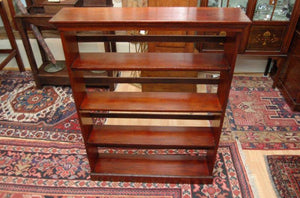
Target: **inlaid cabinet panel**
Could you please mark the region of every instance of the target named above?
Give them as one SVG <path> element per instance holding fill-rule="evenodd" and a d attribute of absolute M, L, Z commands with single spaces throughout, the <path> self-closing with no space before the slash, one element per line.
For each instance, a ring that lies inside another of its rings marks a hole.
<path fill-rule="evenodd" d="M 245 31 L 240 48 L 239 53 L 263 54 L 264 55 L 279 55 L 286 54 L 290 45 L 295 27 L 300 14 L 300 0 L 201 0 L 201 6 L 214 7 L 237 7 L 242 9 L 253 22 L 251 26 L 247 29 Z M 204 43 L 198 46 L 198 50 L 218 50 L 222 49 L 222 45 L 215 45 L 213 46 L 208 43 Z M 218 35 L 223 32 L 216 32 L 210 34 Z"/>
<path fill-rule="evenodd" d="M 278 26 L 260 26 L 256 25 L 251 27 L 248 43 L 247 48 L 249 50 L 263 50 L 280 51 L 283 39 L 286 31 L 286 27 Z"/>

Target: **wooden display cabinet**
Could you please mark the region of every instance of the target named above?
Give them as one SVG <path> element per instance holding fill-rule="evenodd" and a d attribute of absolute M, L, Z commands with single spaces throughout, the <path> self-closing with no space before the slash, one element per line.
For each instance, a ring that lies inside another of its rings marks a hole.
<path fill-rule="evenodd" d="M 83 0 L 83 7 L 112 7 L 113 5 L 113 4 L 112 0 Z"/>
<path fill-rule="evenodd" d="M 264 55 L 272 57 L 273 56 L 281 56 L 287 54 L 295 29 L 297 21 L 300 15 L 300 0 L 201 0 L 201 6 L 214 7 L 240 7 L 253 22 L 249 29 L 245 31 L 245 35 L 242 41 L 240 48 L 239 53 L 244 54 Z M 200 49 L 203 50 L 209 50 L 222 49 L 222 44 L 213 46 L 204 44 Z M 224 32 L 213 32 L 216 34 L 225 33 Z"/>
<path fill-rule="evenodd" d="M 295 29 L 297 21 L 300 15 L 300 0 L 201 0 L 201 6 L 214 7 L 240 7 L 253 22 L 251 26 L 247 30 L 246 28 L 244 36 L 242 39 L 239 51 L 240 54 L 249 55 L 260 55 L 268 57 L 268 61 L 265 70 L 264 75 L 268 75 L 272 62 L 274 62 L 275 67 L 282 67 L 284 62 L 285 62 L 288 51 Z M 216 44 L 202 43 L 197 45 L 198 50 L 203 51 L 218 51 L 223 50 L 223 43 Z M 279 77 L 279 73 L 270 73 L 271 77 L 276 81 Z M 217 35 L 227 33 L 224 31 L 219 32 L 211 32 L 206 34 L 213 34 Z"/>
<path fill-rule="evenodd" d="M 213 172 L 234 69 L 239 46 L 244 30 L 251 22 L 241 10 L 236 8 L 186 8 L 148 7 L 146 8 L 65 8 L 53 17 L 50 22 L 58 27 L 61 36 L 70 80 L 91 170 L 91 179 L 126 181 L 205 183 L 213 183 Z M 165 52 L 133 53 L 81 53 L 78 48 L 76 31 L 96 31 L 112 31 L 116 30 L 135 31 L 142 30 L 171 32 L 170 35 L 106 35 L 101 38 L 106 41 L 127 42 L 182 42 L 193 43 L 201 41 L 224 42 L 224 53 Z M 177 77 L 100 77 L 98 81 L 117 83 L 157 83 L 192 84 L 213 84 L 219 87 L 215 93 L 181 92 L 125 92 L 109 91 L 101 92 L 86 88 L 84 71 L 90 70 L 129 71 L 207 71 L 219 74 L 219 78 Z M 99 117 L 120 119 L 124 118 L 196 120 L 197 126 L 172 126 L 132 125 L 129 120 L 126 125 L 94 125 L 92 120 Z M 110 153 L 101 153 L 98 147 L 121 149 L 192 149 L 203 150 L 196 155 L 184 154 L 144 154 L 138 152 L 135 154 L 114 152 Z M 223 29 L 227 31 L 226 36 L 177 35 L 171 34 L 177 31 L 219 31 Z M 206 120 L 209 126 L 201 125 L 198 120 Z"/>
<path fill-rule="evenodd" d="M 37 88 L 41 88 L 45 85 L 70 85 L 70 81 L 67 73 L 67 69 L 65 68 L 61 71 L 53 73 L 46 72 L 44 68 L 51 62 L 48 59 L 46 54 L 40 44 L 39 47 L 42 59 L 42 64 L 38 65 L 35 58 L 30 42 L 28 32 L 31 31 L 29 24 L 33 24 L 39 28 L 42 32 L 45 30 L 53 30 L 54 34 L 58 37 L 58 33 L 55 26 L 49 23 L 49 20 L 54 16 L 53 10 L 49 13 L 45 13 L 44 4 L 45 6 L 45 0 L 42 1 L 38 0 L 33 1 L 31 0 L 27 0 L 28 10 L 30 14 L 26 15 L 20 14 L 19 13 L 15 15 L 15 20 L 17 28 L 19 31 L 28 59 L 33 75 Z M 118 74 L 105 71 L 101 73 L 89 72 L 85 75 L 89 77 L 85 80 L 92 86 L 99 76 L 115 76 Z M 72 0 L 70 4 L 62 4 L 55 9 L 57 11 L 65 5 L 68 7 L 72 4 L 75 6 L 82 5 L 82 0 L 74 1 Z M 105 51 L 116 51 L 115 43 L 111 43 L 105 42 Z M 82 42 L 97 42 L 96 35 L 94 40 L 90 36 L 88 40 L 86 40 L 84 34 L 82 34 L 77 37 Z M 108 86 L 112 89 L 114 89 L 114 84 L 103 83 L 104 86 Z M 65 64 L 64 61 L 57 61 L 61 64 Z M 111 3 L 111 0 L 104 2 Z M 55 2 L 52 6 L 57 5 Z"/>
<path fill-rule="evenodd" d="M 58 11 L 64 7 L 81 7 L 83 3 L 82 0 L 65 0 L 58 2 L 49 2 L 48 0 L 44 0 L 44 3 L 43 1 L 42 5 L 44 9 L 45 14 L 54 14 L 58 12 Z"/>
<path fill-rule="evenodd" d="M 81 0 L 81 3 L 83 7 L 112 7 L 113 5 L 112 0 Z M 45 2 L 45 0 L 26 0 L 27 7 L 33 7 L 35 8 L 40 7 L 42 10 Z M 71 1 L 69 0 L 60 0 L 63 1 Z"/>
<path fill-rule="evenodd" d="M 287 60 L 284 65 L 283 68 L 278 68 L 279 70 L 279 79 L 276 83 L 287 102 L 291 108 L 291 109 L 296 111 L 300 111 L 300 23 L 299 21 L 298 26 L 298 27 L 294 35 L 294 37 L 289 51 Z"/>

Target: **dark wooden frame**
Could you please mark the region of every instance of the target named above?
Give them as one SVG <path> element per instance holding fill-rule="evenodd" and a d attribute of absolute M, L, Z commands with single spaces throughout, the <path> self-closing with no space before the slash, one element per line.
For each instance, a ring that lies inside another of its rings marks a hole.
<path fill-rule="evenodd" d="M 28 59 L 33 75 L 37 88 L 41 88 L 45 85 L 70 85 L 70 83 L 67 72 L 66 68 L 61 71 L 53 73 L 49 73 L 44 70 L 45 66 L 46 66 L 50 63 L 48 59 L 46 54 L 41 46 L 39 44 L 39 51 L 41 55 L 42 59 L 42 64 L 38 66 L 30 43 L 29 31 L 30 31 L 29 25 L 33 24 L 38 27 L 41 31 L 46 30 L 51 30 L 56 31 L 56 29 L 53 25 L 48 22 L 54 16 L 51 14 L 38 13 L 42 11 L 40 4 L 36 5 L 30 0 L 26 0 L 29 7 L 31 14 L 28 15 L 18 14 L 15 15 L 15 21 L 16 25 L 21 37 Z M 105 51 L 116 51 L 116 47 L 115 43 L 111 43 L 105 42 Z M 99 74 L 96 74 L 89 72 L 88 77 L 89 75 L 88 81 L 91 82 L 99 77 Z M 108 72 L 107 72 L 100 75 L 107 75 L 112 76 L 117 74 Z M 113 84 L 106 85 L 108 84 L 102 84 L 105 86 L 109 86 L 111 90 L 115 88 Z M 84 36 L 80 36 L 81 41 L 83 42 L 85 41 Z M 98 40 L 92 40 L 90 39 L 86 42 L 95 42 Z"/>
<path fill-rule="evenodd" d="M 20 72 L 25 71 L 25 69 L 22 61 L 21 56 L 16 43 L 13 31 L 9 22 L 6 11 L 3 4 L 2 0 L 0 2 L 0 13 L 2 21 L 6 31 L 9 42 L 10 42 L 11 46 L 12 49 L 0 49 L 0 53 L 8 54 L 8 55 L 0 64 L 0 70 L 1 70 L 14 58 L 15 58 Z"/>
<path fill-rule="evenodd" d="M 278 72 L 277 70 L 278 76 L 277 74 L 276 84 L 273 86 L 277 86 L 279 89 L 292 110 L 295 111 L 300 111 L 300 75 L 299 77 L 300 71 L 300 53 L 299 49 L 300 37 L 300 20 L 299 18 L 298 23 L 297 29 L 295 32 L 292 44 L 291 45 L 286 62 L 284 63 L 282 67 L 277 67 Z"/>

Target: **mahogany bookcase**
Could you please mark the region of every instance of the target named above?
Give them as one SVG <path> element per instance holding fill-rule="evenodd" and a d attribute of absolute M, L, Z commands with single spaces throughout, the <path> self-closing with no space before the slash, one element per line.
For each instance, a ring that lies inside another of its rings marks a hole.
<path fill-rule="evenodd" d="M 63 8 L 49 21 L 56 26 L 60 32 L 64 50 L 69 76 L 78 113 L 91 171 L 91 178 L 95 180 L 150 181 L 211 183 L 213 179 L 213 171 L 225 112 L 238 50 L 243 30 L 252 23 L 240 9 L 232 8 L 194 8 L 178 7 L 174 8 L 162 7 L 148 7 L 146 8 Z M 82 31 L 152 30 L 173 32 L 178 31 L 218 31 L 222 29 L 227 31 L 226 36 L 178 35 L 103 35 L 98 37 L 99 41 L 128 42 L 223 42 L 225 51 L 221 53 L 112 53 L 80 53 L 78 49 L 78 41 L 76 33 Z M 218 86 L 216 93 L 180 92 L 139 92 L 95 91 L 86 88 L 84 72 L 88 70 L 129 71 L 135 70 L 148 71 L 206 71 L 218 73 L 220 78 L 177 77 L 100 77 L 97 82 L 122 83 L 172 83 L 213 84 Z M 210 120 L 210 126 L 149 126 L 121 125 L 94 125 L 91 120 L 98 117 L 113 118 L 175 119 L 200 120 Z M 117 148 L 126 149 L 130 148 L 139 149 L 192 149 L 203 150 L 205 155 L 153 154 L 133 154 L 99 153 L 99 147 Z"/>

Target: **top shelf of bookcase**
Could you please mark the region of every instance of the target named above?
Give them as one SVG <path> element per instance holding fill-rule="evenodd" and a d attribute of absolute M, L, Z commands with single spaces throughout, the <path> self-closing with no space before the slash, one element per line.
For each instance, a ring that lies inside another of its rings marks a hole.
<path fill-rule="evenodd" d="M 185 7 L 156 7 L 134 8 L 86 8 L 66 7 L 59 11 L 49 22 L 54 24 L 61 30 L 68 30 L 76 28 L 76 30 L 83 30 L 87 29 L 92 30 L 114 30 L 149 29 L 157 29 L 172 30 L 179 30 L 186 29 L 184 30 L 219 29 L 229 30 L 232 32 L 241 32 L 245 27 L 251 23 L 249 19 L 241 9 L 237 8 L 207 8 Z"/>

